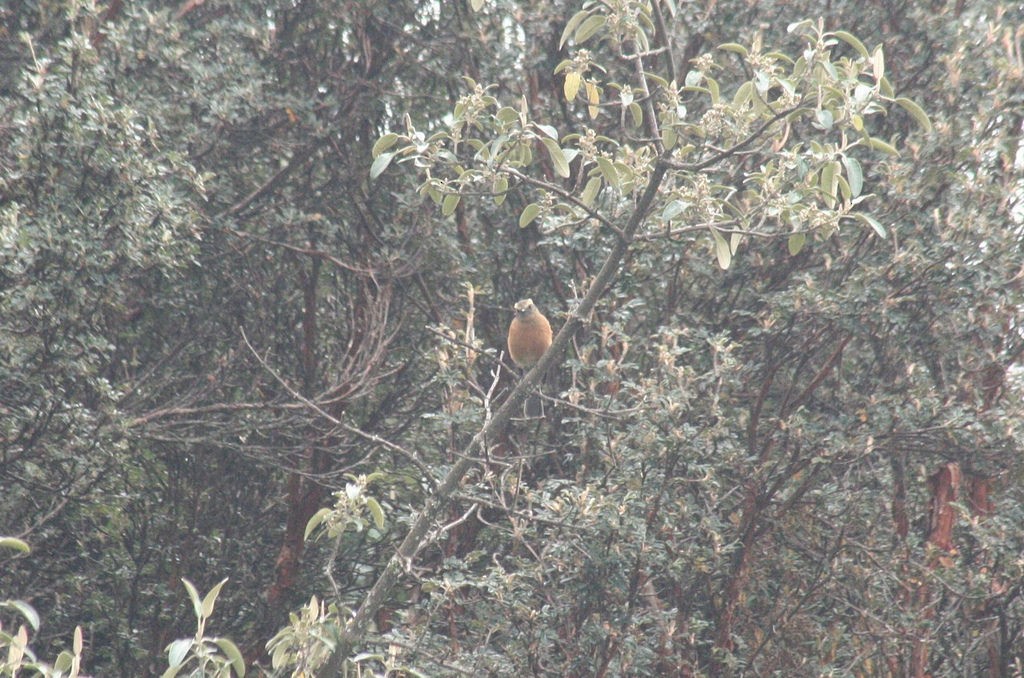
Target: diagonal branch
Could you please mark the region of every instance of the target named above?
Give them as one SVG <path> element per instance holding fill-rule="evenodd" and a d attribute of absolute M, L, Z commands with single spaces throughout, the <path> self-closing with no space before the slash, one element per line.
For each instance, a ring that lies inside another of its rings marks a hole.
<path fill-rule="evenodd" d="M 338 676 L 344 661 L 364 638 L 371 621 L 390 595 L 403 573 L 429 537 L 430 528 L 440 516 L 460 486 L 462 478 L 479 461 L 472 451 L 487 447 L 485 443 L 498 435 L 521 406 L 526 394 L 539 384 L 548 368 L 560 359 L 582 318 L 587 317 L 613 281 L 633 239 L 646 216 L 668 169 L 667 161 L 662 157 L 657 160 L 646 188 L 615 244 L 579 305 L 572 311 L 548 350 L 512 391 L 504 403 L 470 441 L 413 521 L 407 534 L 342 632 L 331 658 L 318 675 L 322 678 Z"/>

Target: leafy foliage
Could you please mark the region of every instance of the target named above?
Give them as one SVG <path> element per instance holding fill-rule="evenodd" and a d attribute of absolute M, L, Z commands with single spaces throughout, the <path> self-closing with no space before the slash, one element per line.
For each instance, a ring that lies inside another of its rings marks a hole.
<path fill-rule="evenodd" d="M 231 673 L 486 675 L 1011 675 L 1023 665 L 1020 394 L 1022 91 L 1019 19 L 1010 3 L 833 3 L 822 20 L 820 3 L 640 1 L 322 2 L 155 3 L 15 2 L 0 10 L 0 504 L 3 557 L 3 648 L 16 651 L 4 669 L 132 675 Z M 512 301 L 529 295 L 564 332 L 543 366 L 517 383 L 499 361 Z M 543 375 L 544 420 L 507 419 Z"/>

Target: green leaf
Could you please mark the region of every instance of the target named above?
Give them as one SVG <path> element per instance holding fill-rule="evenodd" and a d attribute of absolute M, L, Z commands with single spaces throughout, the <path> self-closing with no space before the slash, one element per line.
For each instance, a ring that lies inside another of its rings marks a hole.
<path fill-rule="evenodd" d="M 745 81 L 737 90 L 733 98 L 732 102 L 734 106 L 739 106 L 745 104 L 750 100 L 752 95 L 753 85 L 750 81 Z"/>
<path fill-rule="evenodd" d="M 792 23 L 787 26 L 787 33 L 791 33 L 802 34 L 808 30 L 813 28 L 814 24 L 810 19 L 806 19 Z"/>
<path fill-rule="evenodd" d="M 844 201 L 848 202 L 853 198 L 851 188 L 846 178 L 841 173 L 837 171 L 835 175 L 839 191 L 843 197 Z"/>
<path fill-rule="evenodd" d="M 574 100 L 577 95 L 582 82 L 582 77 L 580 73 L 575 71 L 571 71 L 566 73 L 563 87 L 563 91 L 566 101 L 571 102 Z"/>
<path fill-rule="evenodd" d="M 718 265 L 723 270 L 727 270 L 731 264 L 732 254 L 728 243 L 722 235 L 717 229 L 710 228 L 713 237 Z"/>
<path fill-rule="evenodd" d="M 732 255 L 735 255 L 742 241 L 744 234 L 738 231 L 734 231 L 730 234 L 729 243 L 730 251 Z"/>
<path fill-rule="evenodd" d="M 887 238 L 887 232 L 884 226 L 870 214 L 857 212 L 852 215 L 857 220 L 871 227 L 880 238 Z"/>
<path fill-rule="evenodd" d="M 895 93 L 893 88 L 887 77 L 883 76 L 879 82 L 879 92 L 885 97 L 891 98 L 894 97 Z"/>
<path fill-rule="evenodd" d="M 189 580 L 182 578 L 182 581 L 187 591 L 189 597 L 193 605 L 194 611 L 198 620 L 202 617 L 202 605 L 198 591 L 195 587 Z"/>
<path fill-rule="evenodd" d="M 63 675 L 69 672 L 73 662 L 73 655 L 69 652 L 65 650 L 60 653 L 54 663 L 53 667 L 59 675 Z"/>
<path fill-rule="evenodd" d="M 612 161 L 602 156 L 598 156 L 596 161 L 603 177 L 608 184 L 618 189 L 620 188 L 620 179 L 617 171 Z"/>
<path fill-rule="evenodd" d="M 667 204 L 663 210 L 661 218 L 664 220 L 669 221 L 685 211 L 689 207 L 689 203 L 683 201 L 679 199 L 674 199 Z"/>
<path fill-rule="evenodd" d="M 663 144 L 666 150 L 672 150 L 675 146 L 678 140 L 677 132 L 671 127 L 665 127 L 662 131 L 662 138 Z"/>
<path fill-rule="evenodd" d="M 574 35 L 574 42 L 578 45 L 582 44 L 592 36 L 606 24 L 606 16 L 594 14 L 580 24 Z"/>
<path fill-rule="evenodd" d="M 209 591 L 202 601 L 202 611 L 204 619 L 212 616 L 216 600 L 222 587 L 227 583 L 228 578 L 224 578 Z"/>
<path fill-rule="evenodd" d="M 170 669 L 181 666 L 192 647 L 192 639 L 178 639 L 167 645 L 168 658 Z"/>
<path fill-rule="evenodd" d="M 839 29 L 831 34 L 845 42 L 856 50 L 862 58 L 866 59 L 869 58 L 869 52 L 861 41 L 856 37 L 850 33 Z"/>
<path fill-rule="evenodd" d="M 304 534 L 304 541 L 307 540 L 312 533 L 324 520 L 332 511 L 328 508 L 320 508 L 307 522 Z"/>
<path fill-rule="evenodd" d="M 565 178 L 570 177 L 570 170 L 568 162 L 559 144 L 553 139 L 544 136 L 541 140 L 547 151 L 550 157 L 555 170 L 560 177 Z"/>
<path fill-rule="evenodd" d="M 384 513 L 379 503 L 372 497 L 368 497 L 366 500 L 366 504 L 372 516 L 374 523 L 379 530 L 383 529 L 385 525 L 385 520 Z"/>
<path fill-rule="evenodd" d="M 884 76 L 885 67 L 884 52 L 880 44 L 874 51 L 871 56 L 872 70 L 874 76 L 876 80 L 881 80 Z"/>
<path fill-rule="evenodd" d="M 13 537 L 0 537 L 0 548 L 7 548 L 28 554 L 31 550 L 26 541 Z"/>
<path fill-rule="evenodd" d="M 378 156 L 396 143 L 399 137 L 397 133 L 387 133 L 378 139 L 373 146 L 371 154 L 373 158 L 377 158 Z"/>
<path fill-rule="evenodd" d="M 240 678 L 244 677 L 246 670 L 245 662 L 241 653 L 238 648 L 230 639 L 224 638 L 216 638 L 214 641 L 224 653 L 229 660 L 236 675 Z"/>
<path fill-rule="evenodd" d="M 826 196 L 826 202 L 831 208 L 834 204 L 838 187 L 838 183 L 836 179 L 836 174 L 838 170 L 838 163 L 834 161 L 829 161 L 824 166 L 821 171 L 819 186 L 822 191 Z"/>
<path fill-rule="evenodd" d="M 900 155 L 896 148 L 892 145 L 880 139 L 873 137 L 869 137 L 867 140 L 868 145 L 873 149 L 881 151 L 891 155 L 898 156 Z"/>
<path fill-rule="evenodd" d="M 633 127 L 638 128 L 642 125 L 643 119 L 642 107 L 637 103 L 633 101 L 627 108 L 630 114 L 633 126 Z"/>
<path fill-rule="evenodd" d="M 442 216 L 449 216 L 454 213 L 461 199 L 461 194 L 446 194 L 442 202 Z"/>
<path fill-rule="evenodd" d="M 718 46 L 719 49 L 739 54 L 745 58 L 749 55 L 748 49 L 743 45 L 736 43 L 724 43 Z"/>
<path fill-rule="evenodd" d="M 717 81 L 708 76 L 705 76 L 705 81 L 710 93 L 712 103 L 716 104 L 719 103 L 720 97 L 720 90 Z"/>
<path fill-rule="evenodd" d="M 790 235 L 788 239 L 787 245 L 790 255 L 794 256 L 800 252 L 806 243 L 806 234 L 802 232 L 798 232 Z"/>
<path fill-rule="evenodd" d="M 540 214 L 541 208 L 539 204 L 535 203 L 529 203 L 523 210 L 519 219 L 519 227 L 524 228 L 530 224 Z"/>
<path fill-rule="evenodd" d="M 895 103 L 899 105 L 910 114 L 925 132 L 931 132 L 933 128 L 929 118 L 923 109 L 915 102 L 907 98 L 901 97 L 894 99 Z"/>
<path fill-rule="evenodd" d="M 595 175 L 589 179 L 581 195 L 581 202 L 588 207 L 592 207 L 603 183 L 602 179 L 600 175 Z"/>
<path fill-rule="evenodd" d="M 396 154 L 393 152 L 389 152 L 385 153 L 382 153 L 376 157 L 371 165 L 370 172 L 370 179 L 376 179 L 387 168 Z"/>
<path fill-rule="evenodd" d="M 588 103 L 588 114 L 591 119 L 595 119 L 599 113 L 600 94 L 597 86 L 594 82 L 586 81 L 586 88 Z"/>
<path fill-rule="evenodd" d="M 590 13 L 588 10 L 581 10 L 575 14 L 570 18 L 562 32 L 559 44 L 559 50 L 563 47 L 571 34 L 574 32 L 577 27 Z"/>
<path fill-rule="evenodd" d="M 557 141 L 559 137 L 557 129 L 554 126 L 537 123 L 536 128 L 538 129 L 549 138 Z"/>
<path fill-rule="evenodd" d="M 484 4 L 484 0 L 470 0 L 470 4 L 471 8 L 474 12 L 479 12 L 483 8 Z"/>
<path fill-rule="evenodd" d="M 34 631 L 38 631 L 41 620 L 37 611 L 28 603 L 22 600 L 8 600 L 6 601 L 0 601 L 0 609 L 6 608 L 10 608 L 15 610 L 27 621 Z"/>
<path fill-rule="evenodd" d="M 843 155 L 842 161 L 846 169 L 846 173 L 853 198 L 857 197 L 861 194 L 863 187 L 863 174 L 861 166 L 858 160 L 854 157 Z"/>

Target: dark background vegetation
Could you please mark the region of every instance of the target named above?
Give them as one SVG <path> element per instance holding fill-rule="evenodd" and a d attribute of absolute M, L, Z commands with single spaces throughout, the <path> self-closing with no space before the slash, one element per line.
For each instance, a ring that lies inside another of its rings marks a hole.
<path fill-rule="evenodd" d="M 166 667 L 165 645 L 195 632 L 181 577 L 206 590 L 227 576 L 212 626 L 266 668 L 260 649 L 312 595 L 356 606 L 430 490 L 422 469 L 441 475 L 479 424 L 493 362 L 486 354 L 469 361 L 463 343 L 500 351 L 513 301 L 530 295 L 558 327 L 612 242 L 590 230 L 516 224 L 530 192 L 513 189 L 504 203 L 465 198 L 449 218 L 418 193 L 416 168 L 395 166 L 370 181 L 371 147 L 388 130 L 439 130 L 471 79 L 565 135 L 588 128 L 630 146 L 616 111 L 591 119 L 564 99 L 556 64 L 572 55 L 558 41 L 577 0 L 489 1 L 477 12 L 465 0 L 112 2 L 94 11 L 86 3 L 14 0 L 0 8 L 0 532 L 29 542 L 31 555 L 0 554 L 0 599 L 26 599 L 44 619 L 31 644 L 50 657 L 83 625 L 87 669 L 97 675 L 156 675 Z M 750 239 L 723 272 L 703 235 L 638 237 L 614 285 L 574 337 L 556 376 L 569 401 L 541 422 L 514 422 L 448 510 L 455 526 L 423 550 L 377 620 L 411 665 L 431 675 L 705 675 L 1020 676 L 1024 659 L 1024 544 L 1019 381 L 1022 251 L 1023 6 L 1004 2 L 720 2 L 676 3 L 666 38 L 682 78 L 691 60 L 727 42 L 763 44 L 795 56 L 803 46 L 786 25 L 824 14 L 825 26 L 883 46 L 890 81 L 927 111 L 935 128 L 927 133 L 899 106 L 872 120 L 872 134 L 898 145 L 901 156 L 863 155 L 869 206 L 888 234 L 850 223 L 790 255 L 785 238 Z M 323 576 L 331 545 L 301 540 L 307 521 L 353 473 L 383 472 L 371 489 L 388 516 L 385 530 L 349 531 L 330 564 L 338 595 Z"/>

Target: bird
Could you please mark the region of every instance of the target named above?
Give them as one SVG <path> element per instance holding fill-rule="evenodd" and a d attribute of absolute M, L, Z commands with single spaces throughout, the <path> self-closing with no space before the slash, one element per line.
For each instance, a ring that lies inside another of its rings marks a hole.
<path fill-rule="evenodd" d="M 531 298 L 526 298 L 515 303 L 514 308 L 515 314 L 509 328 L 508 335 L 508 347 L 509 353 L 514 363 L 521 368 L 526 369 L 533 367 L 552 344 L 552 331 L 548 320 L 538 309 Z"/>

